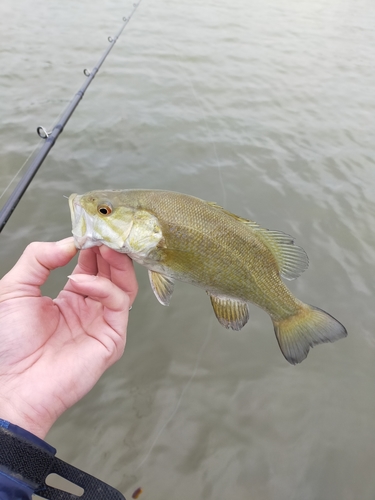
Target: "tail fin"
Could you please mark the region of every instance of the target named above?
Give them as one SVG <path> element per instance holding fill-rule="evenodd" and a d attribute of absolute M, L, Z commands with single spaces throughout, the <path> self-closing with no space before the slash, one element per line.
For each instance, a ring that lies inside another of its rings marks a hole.
<path fill-rule="evenodd" d="M 347 332 L 344 326 L 329 314 L 322 310 L 312 306 L 304 305 L 298 313 L 283 320 L 277 321 L 273 321 L 276 335 L 282 353 L 289 363 L 294 364 L 298 364 L 306 358 L 310 348 L 320 343 L 333 342 L 347 336 Z"/>

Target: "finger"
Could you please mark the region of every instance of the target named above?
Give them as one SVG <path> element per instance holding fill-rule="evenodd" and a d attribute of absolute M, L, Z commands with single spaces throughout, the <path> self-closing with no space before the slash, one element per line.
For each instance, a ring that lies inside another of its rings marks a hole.
<path fill-rule="evenodd" d="M 74 269 L 71 275 L 78 274 L 98 275 L 106 278 L 111 279 L 110 265 L 103 259 L 99 251 L 98 247 L 92 247 L 92 248 L 81 250 L 79 256 L 77 265 Z M 66 291 L 70 289 L 70 281 L 68 281 L 65 287 Z"/>
<path fill-rule="evenodd" d="M 83 274 L 96 275 L 98 271 L 97 264 L 97 258 L 96 247 L 95 247 L 84 250 L 81 250 L 79 254 L 77 265 L 74 270 L 72 274 Z"/>
<path fill-rule="evenodd" d="M 113 349 L 121 351 L 120 356 L 125 345 L 126 330 L 130 305 L 130 296 L 108 279 L 98 276 L 91 276 L 84 274 L 76 274 L 70 276 L 71 286 L 77 293 L 101 303 L 104 308 L 103 315 L 105 321 L 116 335 L 105 334 L 105 329 L 99 329 L 100 341 L 106 346 L 108 350 Z"/>
<path fill-rule="evenodd" d="M 109 263 L 104 259 L 99 250 L 99 254 L 97 255 L 98 273 L 101 276 L 111 279 L 111 267 Z"/>
<path fill-rule="evenodd" d="M 70 237 L 58 242 L 34 242 L 28 245 L 16 264 L 2 280 L 7 286 L 7 291 L 16 290 L 21 292 L 20 285 L 25 285 L 38 287 L 37 292 L 39 296 L 39 287 L 46 281 L 49 275 L 51 270 L 64 266 L 73 258 L 77 251 L 75 247 L 73 238 Z"/>
<path fill-rule="evenodd" d="M 138 291 L 138 285 L 134 269 L 133 262 L 128 256 L 115 251 L 105 246 L 100 246 L 99 250 L 102 257 L 110 266 L 111 279 L 116 285 L 129 294 L 132 305 L 133 303 Z"/>
<path fill-rule="evenodd" d="M 80 251 L 77 264 L 73 270 L 72 275 L 79 274 L 96 275 L 98 271 L 97 258 L 99 254 L 98 247 L 94 247 Z M 68 280 L 64 288 L 64 290 L 70 291 L 73 290 L 71 286 L 71 282 L 72 281 Z"/>

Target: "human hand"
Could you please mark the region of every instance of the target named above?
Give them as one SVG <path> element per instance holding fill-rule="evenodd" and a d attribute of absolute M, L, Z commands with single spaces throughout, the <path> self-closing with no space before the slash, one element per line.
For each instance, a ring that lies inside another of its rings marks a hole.
<path fill-rule="evenodd" d="M 125 346 L 128 312 L 137 294 L 137 283 L 131 259 L 104 246 L 91 248 L 80 252 L 78 263 L 65 287 L 54 300 L 41 295 L 40 287 L 47 279 L 51 270 L 66 265 L 77 252 L 71 237 L 56 243 L 39 242 L 30 244 L 11 271 L 0 282 L 0 418 L 10 421 L 43 438 L 57 418 L 67 409 L 83 397 L 95 384 L 105 370 L 121 357 Z"/>

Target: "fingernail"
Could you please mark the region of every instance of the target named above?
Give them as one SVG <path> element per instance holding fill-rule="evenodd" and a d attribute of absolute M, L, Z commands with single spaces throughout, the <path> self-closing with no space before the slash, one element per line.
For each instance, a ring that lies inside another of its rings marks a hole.
<path fill-rule="evenodd" d="M 75 274 L 73 275 L 68 275 L 68 278 L 73 281 L 79 283 L 89 282 L 93 281 L 97 279 L 97 276 L 95 275 L 81 274 Z"/>
<path fill-rule="evenodd" d="M 74 238 L 72 237 L 68 237 L 66 238 L 65 238 L 56 242 L 56 245 L 63 246 L 70 246 L 74 245 Z"/>

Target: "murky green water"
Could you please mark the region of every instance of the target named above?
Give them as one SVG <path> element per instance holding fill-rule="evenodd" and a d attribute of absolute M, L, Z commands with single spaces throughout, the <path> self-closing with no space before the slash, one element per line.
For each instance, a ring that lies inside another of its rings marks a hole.
<path fill-rule="evenodd" d="M 145 269 L 137 268 L 141 290 L 131 314 L 126 352 L 122 360 L 109 370 L 90 394 L 62 417 L 47 437 L 62 458 L 119 488 L 128 498 L 136 487 L 143 486 L 142 499 L 334 500 L 375 499 L 375 334 L 374 284 L 375 238 L 374 90 L 375 6 L 371 0 L 249 0 L 229 3 L 222 0 L 158 1 L 144 0 L 1 235 L 1 274 L 10 268 L 29 241 L 54 240 L 70 235 L 70 218 L 65 195 L 97 188 L 160 188 L 180 191 L 218 202 L 234 212 L 295 236 L 310 258 L 310 269 L 290 286 L 300 299 L 328 310 L 348 328 L 348 339 L 314 349 L 302 365 L 290 367 L 279 351 L 268 316 L 254 306 L 248 325 L 239 333 L 224 330 L 215 319 L 204 291 L 178 283 L 170 308 L 161 307 L 152 294 Z M 3 0 L 0 5 L 0 195 L 37 144 L 36 126 L 50 128 L 84 80 L 82 69 L 92 67 L 107 46 L 107 36 L 115 34 L 133 2 L 99 1 L 32 2 Z M 54 272 L 45 292 L 55 296 L 71 268 Z"/>

